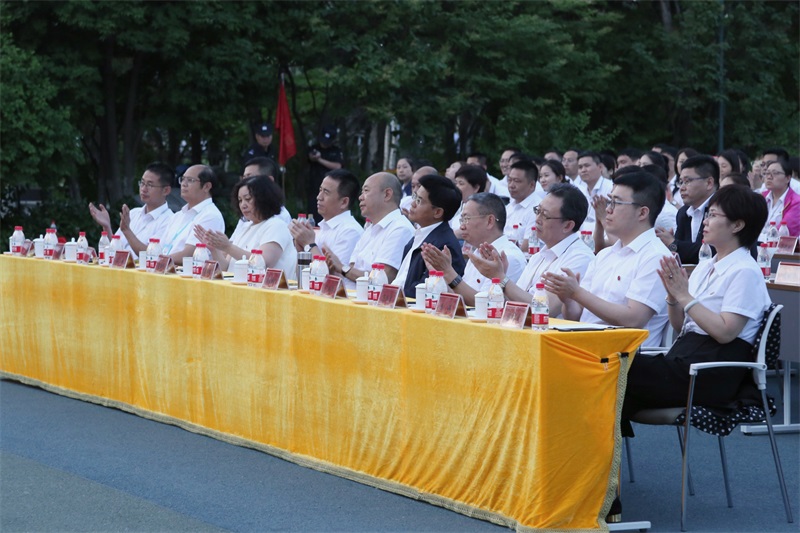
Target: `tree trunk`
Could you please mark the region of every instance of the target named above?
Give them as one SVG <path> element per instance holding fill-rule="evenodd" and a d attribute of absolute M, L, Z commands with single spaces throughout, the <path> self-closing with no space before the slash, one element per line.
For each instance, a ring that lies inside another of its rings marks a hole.
<path fill-rule="evenodd" d="M 122 130 L 123 142 L 123 157 L 122 190 L 127 194 L 132 193 L 136 169 L 136 155 L 138 147 L 138 128 L 136 124 L 136 106 L 138 95 L 138 89 L 143 61 L 143 53 L 137 51 L 134 56 L 133 66 L 131 71 L 125 108 L 125 113 Z"/>
<path fill-rule="evenodd" d="M 105 182 L 104 186 L 100 184 L 99 201 L 112 204 L 122 198 L 122 192 L 120 180 L 117 146 L 117 134 L 115 82 L 113 67 L 114 37 L 109 37 L 103 41 L 103 61 L 101 65 L 101 73 L 103 88 L 103 95 L 104 115 L 99 118 L 100 148 L 100 183 Z"/>

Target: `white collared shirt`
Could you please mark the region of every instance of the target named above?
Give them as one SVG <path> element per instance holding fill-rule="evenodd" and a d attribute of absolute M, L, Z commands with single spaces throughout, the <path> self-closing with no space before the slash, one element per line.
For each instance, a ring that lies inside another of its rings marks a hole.
<path fill-rule="evenodd" d="M 533 210 L 541 202 L 542 198 L 535 190 L 521 202 L 511 199 L 509 203 L 506 207 L 506 224 L 504 230 L 504 234 L 511 239 L 515 239 L 513 225 L 517 225 L 524 230 L 535 226 L 535 222 L 536 216 Z"/>
<path fill-rule="evenodd" d="M 350 211 L 347 210 L 327 220 L 322 220 L 319 224 L 320 229 L 316 237 L 316 242 L 318 246 L 332 252 L 339 258 L 350 258 L 357 243 L 364 232 L 364 230 L 352 215 Z M 355 288 L 355 282 L 343 277 L 344 284 L 348 288 Z"/>
<path fill-rule="evenodd" d="M 234 245 L 248 251 L 258 248 L 268 243 L 274 243 L 281 247 L 283 252 L 279 259 L 271 268 L 282 269 L 288 279 L 296 279 L 295 269 L 297 258 L 297 253 L 290 231 L 280 215 L 275 215 L 269 219 L 254 224 L 250 221 L 240 222 L 230 239 Z M 228 270 L 233 271 L 234 262 L 241 258 L 231 257 Z"/>
<path fill-rule="evenodd" d="M 697 208 L 689 206 L 686 213 L 691 219 L 691 237 L 692 243 L 696 241 L 698 233 L 705 217 L 705 212 L 711 197 L 709 197 Z"/>
<path fill-rule="evenodd" d="M 669 250 L 655 234 L 655 230 L 651 228 L 642 233 L 625 247 L 619 240 L 611 247 L 601 250 L 588 266 L 585 276 L 581 281 L 580 286 L 599 298 L 615 304 L 627 304 L 629 299 L 644 304 L 656 312 L 644 327 L 651 333 L 642 346 L 659 346 L 667 319 L 665 298 L 666 292 L 657 272 L 662 257 L 671 255 Z M 579 321 L 598 324 L 605 322 L 585 307 Z"/>
<path fill-rule="evenodd" d="M 735 313 L 747 317 L 747 322 L 738 337 L 750 343 L 754 342 L 763 314 L 771 303 L 762 272 L 746 248 L 741 247 L 719 261 L 714 258 L 700 262 L 690 276 L 688 289 L 690 294 L 704 306 L 716 314 L 723 312 Z M 709 335 L 686 313 L 684 322 L 683 331 Z"/>
<path fill-rule="evenodd" d="M 450 219 L 449 224 L 452 230 L 455 232 L 460 229 L 461 225 L 460 219 L 462 212 L 464 204 L 462 203 L 453 217 Z"/>
<path fill-rule="evenodd" d="M 413 251 L 420 247 L 426 238 L 430 235 L 433 230 L 443 223 L 439 222 L 425 227 L 422 227 L 415 230 L 413 240 L 412 246 L 403 258 L 401 265 L 395 278 L 392 284 L 402 288 L 405 284 L 407 276 L 411 258 Z"/>
<path fill-rule="evenodd" d="M 679 178 L 679 175 L 674 175 L 668 183 L 668 187 L 671 192 L 672 190 L 672 197 L 673 199 L 672 204 L 677 208 L 683 207 L 684 203 L 680 193 L 680 187 L 675 188 L 676 183 Z"/>
<path fill-rule="evenodd" d="M 503 183 L 497 178 L 487 173 L 487 178 L 489 182 L 489 186 L 487 192 L 492 193 L 498 196 L 510 198 L 510 194 L 507 185 Z"/>
<path fill-rule="evenodd" d="M 381 263 L 398 269 L 403 259 L 403 250 L 405 245 L 414 235 L 414 228 L 409 220 L 403 215 L 398 208 L 383 217 L 379 222 L 374 222 L 366 229 L 359 239 L 349 261 L 358 270 L 369 272 L 373 263 Z"/>
<path fill-rule="evenodd" d="M 186 203 L 181 210 L 173 215 L 165 233 L 164 250 L 165 255 L 182 251 L 188 245 L 195 246 L 198 241 L 194 234 L 194 226 L 200 224 L 204 229 L 225 232 L 224 220 L 219 210 L 214 204 L 211 198 L 207 198 L 190 209 Z"/>
<path fill-rule="evenodd" d="M 525 266 L 525 255 L 521 250 L 504 235 L 502 235 L 491 243 L 500 255 L 504 251 L 509 263 L 506 274 L 510 280 L 516 283 L 522 273 Z M 491 285 L 491 279 L 484 276 L 480 273 L 471 260 L 469 260 L 466 265 L 463 277 L 464 281 L 477 292 L 484 291 L 488 291 Z"/>
<path fill-rule="evenodd" d="M 596 182 L 591 191 L 589 191 L 587 183 L 581 179 L 577 186 L 581 190 L 588 201 L 588 207 L 587 216 L 581 229 L 589 230 L 594 232 L 596 217 L 595 210 L 592 204 L 592 199 L 597 196 L 609 196 L 613 187 L 613 182 L 608 178 L 601 176 Z"/>
<path fill-rule="evenodd" d="M 581 240 L 579 235 L 576 231 L 564 238 L 551 249 L 544 245 L 539 252 L 531 256 L 517 283 L 520 288 L 532 294 L 535 292 L 535 285 L 545 272 L 552 272 L 563 276 L 563 268 L 568 268 L 574 273 L 579 273 L 582 280 L 590 262 L 594 259 L 594 253 Z"/>
<path fill-rule="evenodd" d="M 678 209 L 669 202 L 665 200 L 664 206 L 657 219 L 654 228 L 661 228 L 670 231 L 674 234 L 677 226 L 676 219 Z"/>
<path fill-rule="evenodd" d="M 779 229 L 782 220 L 786 197 L 790 188 L 787 187 L 783 194 L 779 197 L 777 201 L 773 201 L 771 192 L 765 197 L 768 208 L 768 217 L 762 232 L 766 232 L 770 226 L 770 222 L 775 222 L 778 229 Z"/>
<path fill-rule="evenodd" d="M 159 238 L 162 242 L 165 237 L 165 232 L 170 222 L 173 213 L 166 202 L 150 212 L 145 212 L 146 207 L 138 207 L 130 210 L 130 227 L 136 238 L 146 245 L 149 243 L 150 238 Z M 135 259 L 137 255 L 131 248 L 126 238 L 121 229 L 118 229 L 115 235 L 120 235 L 120 243 L 123 247 L 122 250 L 130 250 Z"/>

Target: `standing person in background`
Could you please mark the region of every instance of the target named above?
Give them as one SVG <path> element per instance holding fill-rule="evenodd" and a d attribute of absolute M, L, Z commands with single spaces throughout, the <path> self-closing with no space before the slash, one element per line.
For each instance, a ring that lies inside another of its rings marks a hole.
<path fill-rule="evenodd" d="M 251 144 L 249 148 L 243 153 L 241 159 L 243 165 L 247 160 L 259 157 L 268 157 L 274 160 L 274 155 L 272 146 L 273 134 L 273 125 L 267 121 L 256 126 L 255 131 L 255 142 Z"/>
<path fill-rule="evenodd" d="M 335 143 L 337 135 L 337 130 L 334 126 L 326 125 L 322 129 L 318 138 L 318 142 L 311 146 L 308 156 L 310 164 L 307 194 L 307 213 L 314 217 L 315 221 L 320 219 L 320 215 L 317 210 L 316 200 L 319 189 L 325 176 L 328 171 L 343 168 L 344 157 L 342 151 Z"/>

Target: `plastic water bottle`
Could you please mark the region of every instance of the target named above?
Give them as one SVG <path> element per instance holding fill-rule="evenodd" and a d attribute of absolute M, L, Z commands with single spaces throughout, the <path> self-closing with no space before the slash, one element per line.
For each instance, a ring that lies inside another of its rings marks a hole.
<path fill-rule="evenodd" d="M 151 238 L 147 248 L 145 256 L 146 266 L 146 270 L 149 272 L 154 272 L 158 261 L 158 259 L 162 252 L 162 247 L 160 243 L 160 239 L 156 238 Z"/>
<path fill-rule="evenodd" d="M 330 273 L 324 255 L 318 255 L 314 257 L 310 267 L 310 271 L 309 286 L 311 294 L 320 294 L 325 278 Z"/>
<path fill-rule="evenodd" d="M 385 265 L 380 263 L 376 263 L 376 271 L 375 276 L 373 280 L 374 285 L 373 294 L 374 301 L 373 305 L 377 305 L 384 285 L 388 283 L 388 277 L 385 271 Z"/>
<path fill-rule="evenodd" d="M 425 282 L 425 312 L 429 314 L 433 313 L 434 309 L 432 306 L 432 301 L 433 287 L 436 281 L 436 270 L 430 270 Z"/>
<path fill-rule="evenodd" d="M 771 260 L 769 252 L 767 243 L 761 243 L 758 250 L 757 258 L 757 262 L 760 268 L 765 279 L 769 279 L 771 272 Z"/>
<path fill-rule="evenodd" d="M 107 249 L 108 266 L 109 265 L 113 264 L 116 252 L 122 248 L 120 237 L 120 235 L 113 235 L 110 244 Z"/>
<path fill-rule="evenodd" d="M 786 221 L 781 221 L 780 227 L 778 230 L 778 235 L 779 241 L 781 237 L 786 237 L 790 236 L 790 234 L 787 223 Z"/>
<path fill-rule="evenodd" d="M 435 279 L 432 283 L 431 296 L 431 313 L 435 313 L 437 307 L 439 302 L 440 296 L 443 293 L 448 293 L 448 288 L 443 276 L 445 274 L 441 271 L 436 271 L 435 275 Z"/>
<path fill-rule="evenodd" d="M 488 292 L 487 319 L 487 323 L 491 323 L 500 324 L 504 308 L 505 300 L 504 292 L 500 285 L 500 278 L 492 278 L 492 284 Z"/>
<path fill-rule="evenodd" d="M 108 259 L 106 254 L 108 246 L 110 245 L 107 231 L 101 232 L 101 237 L 99 241 L 97 250 L 99 258 L 99 264 L 102 266 L 108 266 Z"/>
<path fill-rule="evenodd" d="M 375 281 L 377 274 L 377 264 L 373 263 L 368 277 L 368 301 L 369 305 L 376 305 L 378 298 L 375 294 L 376 290 L 376 286 Z M 380 291 L 378 287 L 378 295 Z"/>
<path fill-rule="evenodd" d="M 778 246 L 779 236 L 775 221 L 771 221 L 769 228 L 766 235 L 768 246 L 770 248 L 775 248 Z"/>
<path fill-rule="evenodd" d="M 588 230 L 581 230 L 580 233 L 582 242 L 594 252 L 594 243 L 592 231 Z"/>
<path fill-rule="evenodd" d="M 211 259 L 211 255 L 205 243 L 197 243 L 193 254 L 192 267 L 192 272 L 193 278 L 198 279 L 200 278 L 205 261 L 206 261 Z"/>
<path fill-rule="evenodd" d="M 532 256 L 540 251 L 540 242 L 538 236 L 537 230 L 535 226 L 534 226 L 527 230 L 525 235 L 525 239 L 528 243 L 528 254 Z"/>
<path fill-rule="evenodd" d="M 519 225 L 515 223 L 512 227 L 511 237 L 510 239 L 515 245 L 520 246 L 522 238 L 519 234 Z"/>
<path fill-rule="evenodd" d="M 247 276 L 248 286 L 253 287 L 259 287 L 262 285 L 266 272 L 266 264 L 263 255 L 263 251 L 260 249 L 253 249 L 248 263 L 248 274 Z"/>
<path fill-rule="evenodd" d="M 44 240 L 44 259 L 49 260 L 54 259 L 54 255 L 56 247 L 58 243 L 58 237 L 57 239 L 56 229 L 52 228 L 46 228 L 46 234 Z"/>
<path fill-rule="evenodd" d="M 22 226 L 15 226 L 14 231 L 11 238 L 11 251 L 13 255 L 18 256 L 22 256 L 22 249 L 24 245 L 25 239 Z"/>
<path fill-rule="evenodd" d="M 89 262 L 88 242 L 86 238 L 86 232 L 79 232 L 79 237 L 77 241 L 76 254 L 76 262 L 79 264 L 85 264 Z"/>
<path fill-rule="evenodd" d="M 298 224 L 307 224 L 307 220 L 306 215 L 305 213 L 299 213 L 297 219 Z"/>
<path fill-rule="evenodd" d="M 314 218 L 312 214 L 310 213 L 308 214 L 307 215 L 306 222 L 311 229 L 315 228 L 316 223 Z"/>
<path fill-rule="evenodd" d="M 547 294 L 544 288 L 544 284 L 540 282 L 536 283 L 536 284 L 532 302 L 532 329 L 536 331 L 545 331 L 549 329 L 549 308 Z"/>
<path fill-rule="evenodd" d="M 699 251 L 699 261 L 707 260 L 712 258 L 712 253 L 711 248 L 703 239 L 701 247 Z"/>

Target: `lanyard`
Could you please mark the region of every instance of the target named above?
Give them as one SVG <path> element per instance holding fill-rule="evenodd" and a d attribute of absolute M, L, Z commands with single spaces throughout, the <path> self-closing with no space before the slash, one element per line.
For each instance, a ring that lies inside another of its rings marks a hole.
<path fill-rule="evenodd" d="M 166 246 L 165 254 L 169 254 L 171 251 L 175 241 L 179 235 L 181 235 L 194 220 L 198 216 L 209 206 L 207 205 L 202 209 L 196 212 L 180 230 L 175 233 Z"/>

